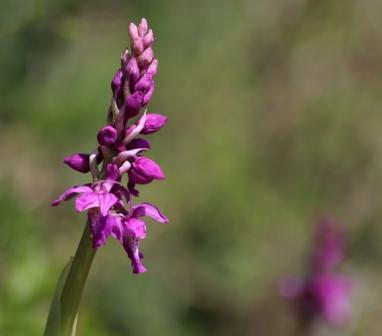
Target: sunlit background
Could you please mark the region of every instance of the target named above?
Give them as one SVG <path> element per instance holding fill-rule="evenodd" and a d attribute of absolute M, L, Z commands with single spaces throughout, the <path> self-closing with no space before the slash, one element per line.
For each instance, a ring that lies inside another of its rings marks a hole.
<path fill-rule="evenodd" d="M 116 241 L 111 241 L 98 252 L 89 277 L 80 311 L 78 335 L 200 336 L 225 335 L 293 336 L 296 322 L 293 309 L 276 293 L 277 280 L 289 273 L 304 274 L 314 224 L 318 215 L 330 214 L 346 227 L 351 252 L 342 270 L 355 280 L 352 320 L 342 329 L 334 329 L 319 323 L 314 335 L 381 335 L 382 293 L 382 104 L 382 2 L 375 0 L 268 0 L 264 1 L 242 0 L 157 0 L 135 1 L 1 0 L 0 8 L 0 336 L 41 335 L 59 273 L 76 249 L 86 217 L 76 214 L 71 201 L 59 208 L 50 208 L 50 202 L 70 185 L 88 182 L 90 177 L 76 173 L 61 163 L 63 157 L 74 152 L 89 152 L 95 148 L 97 130 L 104 124 L 111 94 L 110 81 L 119 64 L 119 54 L 128 43 L 127 24 L 146 16 L 156 35 L 155 52 L 159 61 L 156 92 L 148 111 L 166 114 L 170 120 L 164 131 L 152 136 L 153 150 L 148 154 L 163 166 L 167 180 L 141 187 L 141 198 L 159 206 L 172 222 L 166 226 L 149 221 L 147 239 L 141 243 L 149 273 L 133 276 L 129 260 Z"/>

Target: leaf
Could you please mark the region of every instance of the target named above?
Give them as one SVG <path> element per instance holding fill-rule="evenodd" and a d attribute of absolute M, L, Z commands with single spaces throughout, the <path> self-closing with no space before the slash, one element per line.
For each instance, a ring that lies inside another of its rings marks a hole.
<path fill-rule="evenodd" d="M 73 261 L 73 257 L 71 257 L 70 261 L 64 268 L 58 280 L 55 292 L 52 301 L 47 322 L 44 334 L 44 336 L 61 336 L 61 297 L 63 289 L 65 284 Z M 74 326 L 72 335 L 75 336 L 75 326 Z"/>

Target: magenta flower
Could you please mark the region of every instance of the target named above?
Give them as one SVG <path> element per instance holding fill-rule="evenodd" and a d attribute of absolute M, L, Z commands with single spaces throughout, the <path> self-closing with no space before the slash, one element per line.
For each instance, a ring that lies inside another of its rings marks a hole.
<path fill-rule="evenodd" d="M 340 326 L 347 322 L 350 317 L 351 309 L 350 300 L 351 296 L 352 282 L 349 277 L 340 274 L 335 269 L 343 260 L 345 256 L 345 241 L 343 232 L 339 230 L 335 223 L 329 219 L 324 219 L 319 223 L 316 238 L 316 243 L 310 263 L 310 272 L 306 278 L 300 277 L 287 277 L 282 280 L 279 286 L 279 292 L 281 296 L 291 301 L 296 308 L 297 313 L 304 326 L 316 317 L 320 317 L 330 324 L 336 326 Z"/>
<path fill-rule="evenodd" d="M 142 256 L 139 249 L 140 241 L 146 237 L 146 226 L 140 217 L 149 216 L 161 223 L 168 223 L 168 219 L 153 205 L 148 203 L 134 204 L 134 197 L 139 195 L 135 185 L 147 184 L 155 180 L 164 180 L 164 174 L 160 166 L 152 160 L 142 155 L 146 151 L 151 148 L 150 143 L 141 136 L 158 132 L 167 123 L 167 117 L 160 114 L 148 113 L 144 112 L 135 123 L 130 123 L 131 119 L 139 114 L 142 108 L 148 105 L 155 89 L 154 78 L 157 72 L 158 62 L 155 58 L 152 46 L 154 39 L 153 31 L 149 28 L 146 20 L 142 19 L 138 26 L 132 23 L 129 27 L 129 35 L 131 42 L 131 49 L 123 52 L 121 58 L 121 65 L 111 80 L 112 100 L 108 113 L 108 123 L 100 129 L 97 135 L 98 149 L 90 154 L 82 153 L 74 154 L 65 158 L 64 162 L 74 170 L 84 173 L 91 172 L 93 179 L 93 183 L 70 187 L 51 204 L 57 206 L 63 201 L 76 197 L 75 208 L 78 212 L 87 212 L 93 247 L 97 248 L 105 244 L 110 235 L 121 243 L 130 259 L 134 273 L 143 273 L 146 269 L 141 262 Z M 102 169 L 98 166 L 102 162 Z"/>
<path fill-rule="evenodd" d="M 310 281 L 307 289 L 313 301 L 317 306 L 323 318 L 331 324 L 336 325 L 342 325 L 348 320 L 351 311 L 350 300 L 350 295 L 352 284 L 349 278 L 341 275 L 331 274 L 319 274 Z"/>

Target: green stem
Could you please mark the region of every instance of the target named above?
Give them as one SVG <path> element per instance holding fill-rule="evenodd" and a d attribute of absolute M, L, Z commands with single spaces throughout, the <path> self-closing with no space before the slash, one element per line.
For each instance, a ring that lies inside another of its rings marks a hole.
<path fill-rule="evenodd" d="M 63 271 L 57 285 L 56 291 L 51 306 L 45 331 L 45 336 L 71 336 L 75 334 L 75 322 L 82 294 L 87 278 L 96 250 L 92 247 L 89 226 L 88 222 L 85 226 L 84 231 L 75 255 Z"/>

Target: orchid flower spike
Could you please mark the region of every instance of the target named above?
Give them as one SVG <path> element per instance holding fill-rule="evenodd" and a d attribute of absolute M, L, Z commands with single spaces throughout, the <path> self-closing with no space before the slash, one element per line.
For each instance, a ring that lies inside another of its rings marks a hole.
<path fill-rule="evenodd" d="M 131 261 L 132 268 L 134 273 L 141 273 L 147 271 L 141 260 L 140 241 L 146 237 L 146 223 L 140 218 L 147 216 L 161 223 L 168 223 L 167 217 L 155 206 L 146 202 L 135 204 L 134 199 L 138 194 L 135 185 L 148 184 L 155 180 L 163 180 L 165 176 L 161 168 L 157 163 L 142 154 L 151 148 L 149 141 L 141 137 L 157 132 L 167 123 L 167 117 L 154 113 L 142 113 L 137 122 L 131 124 L 130 120 L 141 113 L 142 108 L 148 105 L 153 95 L 155 86 L 154 80 L 158 67 L 158 62 L 153 52 L 154 33 L 149 27 L 146 19 L 142 19 L 138 26 L 131 22 L 128 32 L 130 40 L 130 50 L 123 51 L 121 58 L 121 64 L 112 78 L 111 85 L 112 93 L 111 102 L 108 112 L 108 123 L 102 126 L 97 134 L 98 149 L 91 154 L 79 153 L 68 156 L 63 160 L 67 165 L 77 171 L 83 173 L 91 172 L 94 180 L 90 183 L 71 187 L 55 200 L 51 205 L 56 206 L 63 201 L 76 197 L 75 208 L 78 212 L 87 212 L 93 248 L 98 248 L 106 243 L 107 239 L 111 237 L 119 241 L 123 247 Z M 102 162 L 103 169 L 97 166 Z"/>

